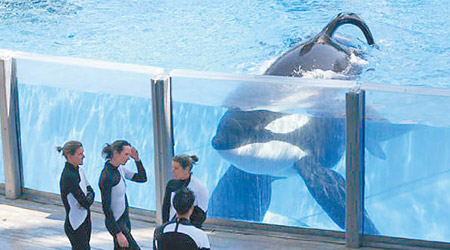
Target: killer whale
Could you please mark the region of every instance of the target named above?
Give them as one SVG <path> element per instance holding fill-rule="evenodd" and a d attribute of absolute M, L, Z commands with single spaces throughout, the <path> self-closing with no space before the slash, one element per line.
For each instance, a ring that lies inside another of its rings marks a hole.
<path fill-rule="evenodd" d="M 345 229 L 345 180 L 341 175 L 331 169 L 341 158 L 345 150 L 345 119 L 332 117 L 309 117 L 305 115 L 280 113 L 264 110 L 245 111 L 231 109 L 226 112 L 219 123 L 216 133 L 212 141 L 212 145 L 222 157 L 233 164 L 220 181 L 210 200 L 210 214 L 215 216 L 239 219 L 261 221 L 270 204 L 271 182 L 277 179 L 297 174 L 301 176 L 311 194 L 322 208 L 339 227 Z M 366 213 L 365 216 L 365 232 L 379 233 Z M 290 128 L 272 127 L 281 121 Z M 239 197 L 240 190 L 246 190 L 246 198 Z M 223 201 L 234 204 L 231 208 L 223 205 Z"/>
<path fill-rule="evenodd" d="M 220 180 L 210 198 L 209 212 L 211 216 L 242 220 L 261 221 L 270 204 L 271 194 L 271 183 L 275 180 L 294 174 L 300 175 L 314 199 L 340 228 L 345 229 L 345 182 L 343 177 L 332 169 L 341 158 L 345 150 L 345 119 L 338 117 L 293 115 L 265 110 L 251 110 L 229 109 L 223 116 L 218 125 L 216 134 L 212 140 L 212 145 L 222 157 L 230 162 L 231 166 Z M 317 69 L 350 74 L 352 66 L 350 62 L 351 52 L 330 38 L 339 26 L 349 23 L 358 26 L 363 32 L 369 45 L 376 46 L 368 26 L 354 13 L 341 13 L 336 16 L 319 34 L 282 55 L 263 74 L 299 77 L 306 71 Z M 385 157 L 379 142 L 367 141 L 369 152 L 381 158 Z M 370 234 L 379 234 L 365 211 L 364 231 Z M 384 140 L 404 133 L 410 129 L 400 126 L 396 133 L 380 138 Z"/>
<path fill-rule="evenodd" d="M 264 110 L 243 111 L 238 109 L 230 109 L 224 115 L 219 123 L 216 133 L 212 140 L 212 145 L 222 157 L 233 164 L 221 179 L 211 197 L 209 212 L 212 216 L 254 221 L 262 221 L 270 204 L 271 192 L 271 183 L 275 180 L 297 174 L 301 176 L 314 199 L 340 228 L 345 229 L 345 181 L 343 177 L 332 169 L 340 160 L 345 151 L 345 119 L 341 117 L 311 117 L 307 115 L 281 113 Z M 377 144 L 410 131 L 412 124 L 391 124 L 384 120 L 370 121 L 366 124 L 368 133 L 367 138 L 375 138 L 379 141 L 372 142 Z M 378 234 L 378 231 L 365 211 L 364 218 L 364 231 L 371 234 Z M 286 127 L 274 127 L 274 123 L 280 125 L 280 120 Z M 385 126 L 390 126 L 388 131 Z"/>
<path fill-rule="evenodd" d="M 339 26 L 346 24 L 356 25 L 363 33 L 369 45 L 376 47 L 373 37 L 369 28 L 361 18 L 354 13 L 340 13 L 331 21 L 315 36 L 309 39 L 305 42 L 295 46 L 281 56 L 266 70 L 264 74 L 269 75 L 290 76 L 301 77 L 303 73 L 317 69 L 325 71 L 329 70 L 335 72 L 341 72 L 348 75 L 356 75 L 359 73 L 357 69 L 350 63 L 351 51 L 331 38 Z M 353 69 L 357 72 L 352 72 Z"/>
<path fill-rule="evenodd" d="M 333 167 L 339 160 L 345 150 L 344 139 L 345 133 L 338 133 L 344 130 L 345 120 L 326 117 L 320 117 L 312 118 L 306 115 L 280 113 L 266 110 L 244 111 L 236 109 L 231 109 L 226 112 L 219 123 L 216 133 L 212 141 L 212 146 L 220 153 L 222 157 L 238 165 L 240 169 L 252 174 L 262 174 L 279 177 L 287 177 L 297 172 L 292 169 L 292 165 L 297 161 L 308 155 L 317 155 L 321 165 Z M 330 139 L 326 140 L 322 138 L 336 132 Z"/>

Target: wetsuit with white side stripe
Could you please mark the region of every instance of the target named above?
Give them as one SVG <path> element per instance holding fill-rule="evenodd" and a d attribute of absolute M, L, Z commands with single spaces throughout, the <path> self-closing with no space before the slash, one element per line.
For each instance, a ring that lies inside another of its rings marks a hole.
<path fill-rule="evenodd" d="M 94 192 L 85 176 L 82 168 L 74 166 L 66 161 L 64 169 L 61 175 L 60 186 L 61 198 L 66 211 L 66 217 L 64 226 L 65 232 L 68 237 L 73 249 L 91 249 L 89 244 L 91 232 L 90 207 L 94 201 Z"/>
<path fill-rule="evenodd" d="M 197 178 L 191 176 L 185 180 L 170 180 L 166 187 L 164 199 L 163 204 L 162 215 L 164 223 L 172 220 L 176 217 L 176 213 L 175 209 L 173 205 L 173 199 L 176 192 L 182 187 L 187 187 L 194 193 L 195 197 L 194 206 L 194 210 L 190 218 L 191 223 L 200 229 L 205 220 L 208 207 L 209 192 L 204 184 L 200 182 Z"/>
<path fill-rule="evenodd" d="M 123 166 L 114 166 L 108 161 L 107 161 L 104 168 L 101 173 L 99 184 L 102 196 L 102 206 L 105 217 L 105 224 L 107 229 L 113 237 L 115 249 L 120 249 L 115 235 L 122 232 L 126 237 L 130 247 L 127 249 L 140 249 L 131 234 L 131 226 L 128 211 L 128 203 L 126 193 L 126 188 L 125 179 L 137 182 L 147 182 L 146 172 L 141 161 L 136 161 L 137 173 L 129 170 Z"/>
<path fill-rule="evenodd" d="M 210 243 L 207 234 L 202 230 L 191 224 L 188 219 L 182 218 L 176 218 L 170 222 L 166 223 L 159 227 L 154 230 L 153 250 L 182 249 L 187 249 L 210 250 Z"/>

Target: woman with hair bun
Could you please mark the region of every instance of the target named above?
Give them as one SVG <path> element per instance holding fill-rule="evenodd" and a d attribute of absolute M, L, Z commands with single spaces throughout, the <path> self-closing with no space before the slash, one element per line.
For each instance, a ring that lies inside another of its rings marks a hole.
<path fill-rule="evenodd" d="M 84 152 L 81 142 L 77 141 L 67 141 L 63 147 L 58 146 L 57 151 L 62 153 L 66 160 L 64 168 L 61 175 L 60 184 L 60 189 L 61 197 L 66 213 L 66 217 L 64 225 L 65 232 L 72 246 L 72 249 L 81 250 L 89 250 L 90 248 L 91 225 L 90 212 L 90 207 L 94 201 L 94 192 L 84 174 L 83 169 L 79 166 L 83 164 Z"/>
<path fill-rule="evenodd" d="M 203 223 L 205 220 L 208 207 L 208 203 L 209 193 L 205 185 L 196 178 L 192 176 L 193 165 L 198 161 L 198 157 L 194 155 L 181 154 L 174 157 L 172 161 L 172 169 L 173 179 L 169 181 L 166 187 L 162 211 L 162 215 L 163 223 L 173 220 L 176 216 L 176 211 L 173 205 L 174 194 L 182 187 L 186 187 L 193 191 L 194 195 L 195 195 L 194 210 L 190 218 L 190 223 L 201 229 Z"/>
<path fill-rule="evenodd" d="M 101 174 L 99 182 L 102 198 L 102 206 L 105 217 L 105 224 L 108 231 L 113 236 L 114 244 L 114 249 L 141 249 L 138 245 L 131 234 L 131 224 L 129 219 L 128 204 L 126 193 L 126 188 L 125 179 L 137 182 L 147 182 L 146 172 L 139 157 L 137 150 L 128 142 L 124 140 L 117 140 L 111 144 L 107 144 L 102 151 L 102 156 L 107 160 Z M 123 167 L 127 162 L 130 157 L 134 159 L 137 169 L 137 173 L 129 170 Z"/>

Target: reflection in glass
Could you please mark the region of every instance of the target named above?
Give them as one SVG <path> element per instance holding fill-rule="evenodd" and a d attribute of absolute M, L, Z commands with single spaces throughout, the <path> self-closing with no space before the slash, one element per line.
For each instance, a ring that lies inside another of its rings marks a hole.
<path fill-rule="evenodd" d="M 268 83 L 250 83 L 235 81 L 187 78 L 172 78 L 174 139 L 176 154 L 185 153 L 199 156 L 200 162 L 194 167 L 193 174 L 205 183 L 210 193 L 208 216 L 235 220 L 342 231 L 345 227 L 345 91 L 340 89 L 306 87 Z"/>
<path fill-rule="evenodd" d="M 367 151 L 366 156 L 366 167 L 365 206 L 381 235 L 437 241 L 443 241 L 450 242 L 450 219 L 448 212 L 450 201 L 447 194 L 450 189 L 450 120 L 447 115 L 450 108 L 450 97 L 377 92 L 367 92 L 367 117 L 380 117 L 384 119 L 377 122 L 367 122 L 366 131 L 366 144 L 386 138 L 373 152 Z"/>

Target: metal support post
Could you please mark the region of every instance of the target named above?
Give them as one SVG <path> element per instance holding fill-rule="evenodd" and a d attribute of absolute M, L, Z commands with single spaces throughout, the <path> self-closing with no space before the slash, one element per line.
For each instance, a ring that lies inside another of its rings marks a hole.
<path fill-rule="evenodd" d="M 360 90 L 359 90 L 346 93 L 346 111 L 347 131 L 346 154 L 346 234 L 346 246 L 356 248 L 360 247 L 362 244 L 364 205 L 364 143 L 365 121 L 365 92 Z"/>
<path fill-rule="evenodd" d="M 3 156 L 5 180 L 5 194 L 7 198 L 14 199 L 21 197 L 22 179 L 21 153 L 20 144 L 20 129 L 19 118 L 18 97 L 18 93 L 15 69 L 15 62 L 13 58 L 9 57 L 0 57 L 0 100 L 1 130 L 3 152 Z"/>
<path fill-rule="evenodd" d="M 153 123 L 154 149 L 155 172 L 156 206 L 156 221 L 158 224 L 162 224 L 162 206 L 164 197 L 165 187 L 168 181 L 172 178 L 170 169 L 174 151 L 172 120 L 171 82 L 171 78 L 167 75 L 163 74 L 155 77 L 151 80 L 152 84 L 152 101 Z"/>

